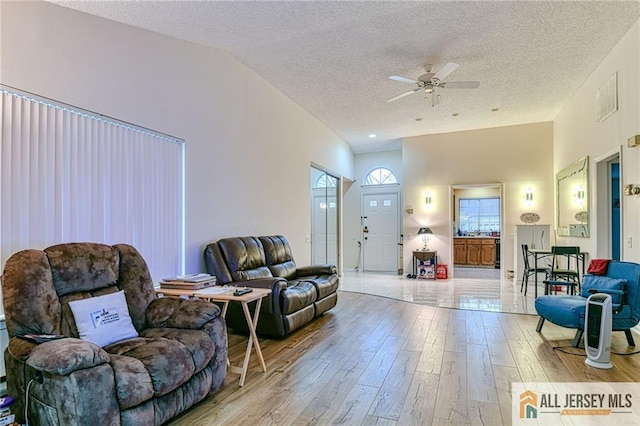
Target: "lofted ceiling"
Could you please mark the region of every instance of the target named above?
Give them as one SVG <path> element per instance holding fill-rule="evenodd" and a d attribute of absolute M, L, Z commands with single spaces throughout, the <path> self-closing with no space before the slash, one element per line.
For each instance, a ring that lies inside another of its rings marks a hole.
<path fill-rule="evenodd" d="M 640 1 L 355 1 L 66 1 L 52 0 L 56 4 L 170 36 L 224 50 L 229 52 L 345 139 L 356 153 L 396 149 L 402 137 L 537 122 L 551 121 L 640 16 Z M 478 89 L 440 89 L 440 104 L 434 107 L 422 91 L 390 103 L 385 100 L 414 88 L 411 84 L 390 80 L 390 74 L 416 78 L 425 72 L 424 64 L 432 64 L 435 72 L 450 61 L 461 65 L 444 81 L 480 81 Z"/>

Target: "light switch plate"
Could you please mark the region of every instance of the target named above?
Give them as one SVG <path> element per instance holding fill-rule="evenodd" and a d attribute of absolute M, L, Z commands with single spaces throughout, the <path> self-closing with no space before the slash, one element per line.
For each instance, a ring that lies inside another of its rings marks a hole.
<path fill-rule="evenodd" d="M 628 139 L 628 147 L 631 148 L 640 145 L 640 135 L 635 135 Z"/>

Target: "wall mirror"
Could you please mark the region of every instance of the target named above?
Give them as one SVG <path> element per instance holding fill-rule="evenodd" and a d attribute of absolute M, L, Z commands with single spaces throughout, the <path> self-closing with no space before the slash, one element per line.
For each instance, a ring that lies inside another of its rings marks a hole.
<path fill-rule="evenodd" d="M 589 157 L 587 156 L 574 163 L 557 173 L 556 177 L 557 181 L 557 232 L 559 236 L 585 237 L 589 237 L 589 208 L 588 171 Z"/>
<path fill-rule="evenodd" d="M 311 252 L 312 264 L 338 264 L 338 224 L 337 220 L 338 216 L 338 200 L 337 196 L 338 178 L 312 166 L 311 169 L 311 182 L 312 186 L 311 190 L 312 200 L 311 222 L 312 226 L 311 231 Z"/>

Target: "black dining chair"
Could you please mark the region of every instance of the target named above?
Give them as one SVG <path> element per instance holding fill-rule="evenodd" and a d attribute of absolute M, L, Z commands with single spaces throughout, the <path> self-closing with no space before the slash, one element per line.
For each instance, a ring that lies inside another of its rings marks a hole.
<path fill-rule="evenodd" d="M 552 256 L 551 267 L 548 274 L 548 281 L 563 281 L 567 283 L 567 292 L 571 294 L 575 294 L 575 287 L 580 288 L 580 272 L 579 268 L 580 260 L 580 247 L 574 246 L 554 246 L 551 248 Z M 552 289 L 549 284 L 545 283 L 545 294 L 549 294 Z M 557 286 L 550 285 L 555 288 L 557 293 Z"/>
<path fill-rule="evenodd" d="M 545 278 L 548 278 L 548 274 L 550 269 L 548 267 L 544 267 L 538 266 L 536 269 L 535 265 L 532 266 L 530 262 L 530 256 L 527 244 L 522 244 L 522 250 L 524 265 L 521 287 L 521 293 L 524 288 L 524 294 L 526 297 L 529 277 L 535 274 L 541 273 L 545 273 Z"/>

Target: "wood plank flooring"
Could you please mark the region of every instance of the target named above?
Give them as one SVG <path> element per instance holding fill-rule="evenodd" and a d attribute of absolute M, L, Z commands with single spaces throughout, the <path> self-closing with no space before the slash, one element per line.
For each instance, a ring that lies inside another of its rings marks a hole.
<path fill-rule="evenodd" d="M 229 373 L 224 388 L 172 421 L 170 425 L 408 425 L 478 424 L 493 425 L 511 424 L 511 382 L 587 382 L 591 381 L 628 382 L 640 381 L 640 354 L 629 356 L 612 355 L 613 370 L 600 370 L 584 366 L 584 350 L 566 349 L 583 355 L 577 356 L 553 350 L 553 346 L 570 346 L 574 332 L 546 322 L 541 334 L 535 331 L 538 316 L 443 308 L 414 304 L 371 295 L 340 291 L 337 306 L 320 318 L 283 340 L 260 339 L 268 372 L 262 372 L 254 352 L 244 388 L 238 386 L 239 375 Z M 229 334 L 229 351 L 232 364 L 241 365 L 246 345 L 245 337 Z M 622 333 L 614 333 L 612 352 L 631 352 Z"/>

